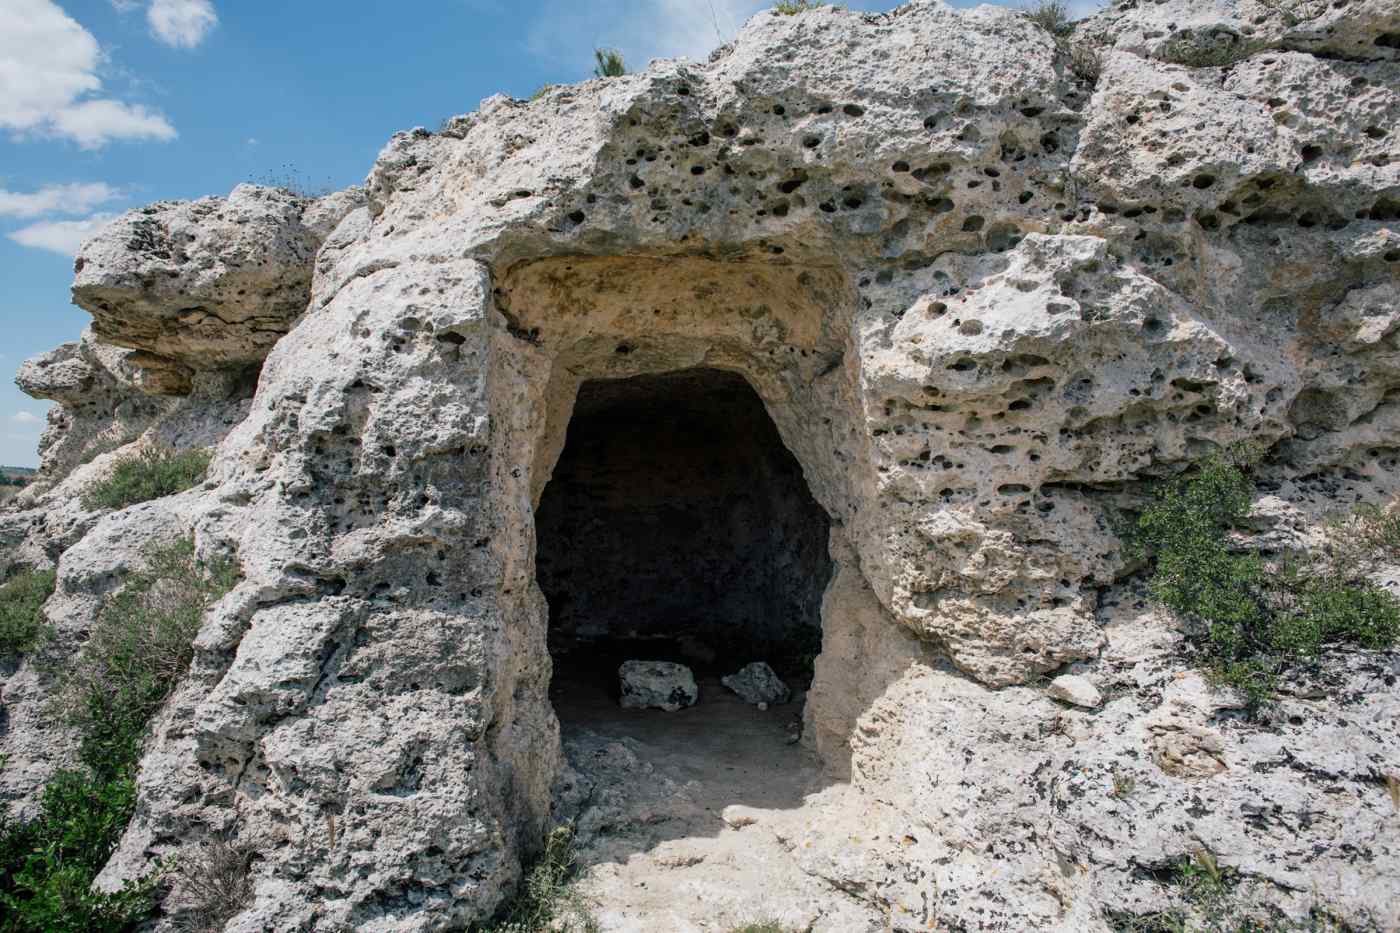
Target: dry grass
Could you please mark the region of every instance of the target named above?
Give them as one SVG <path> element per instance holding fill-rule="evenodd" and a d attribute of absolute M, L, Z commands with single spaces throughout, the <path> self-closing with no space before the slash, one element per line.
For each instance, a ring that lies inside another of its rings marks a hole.
<path fill-rule="evenodd" d="M 183 933 L 219 933 L 233 917 L 250 905 L 253 895 L 251 867 L 256 851 L 247 843 L 214 836 L 181 857 L 177 869 L 178 880 L 170 907 L 175 907 L 175 927 Z"/>

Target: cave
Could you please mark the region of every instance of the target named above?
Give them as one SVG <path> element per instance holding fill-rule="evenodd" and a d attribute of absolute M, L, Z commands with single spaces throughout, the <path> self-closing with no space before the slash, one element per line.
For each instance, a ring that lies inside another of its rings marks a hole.
<path fill-rule="evenodd" d="M 551 692 L 561 720 L 568 720 L 568 707 L 617 695 L 617 666 L 629 659 L 677 661 L 691 667 L 701 684 L 700 707 L 719 690 L 718 678 L 754 661 L 767 661 L 797 692 L 807 688 L 821 643 L 821 602 L 832 569 L 828 551 L 828 517 L 809 491 L 798 461 L 785 446 L 760 397 L 741 374 L 709 368 L 583 382 L 579 390 L 560 457 L 536 509 L 537 578 L 549 606 L 548 644 L 555 670 Z"/>

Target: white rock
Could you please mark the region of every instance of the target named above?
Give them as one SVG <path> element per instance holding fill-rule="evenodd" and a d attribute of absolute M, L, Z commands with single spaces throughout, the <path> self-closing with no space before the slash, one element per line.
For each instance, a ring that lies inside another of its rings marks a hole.
<path fill-rule="evenodd" d="M 766 710 L 769 704 L 780 704 L 788 702 L 791 697 L 791 691 L 784 682 L 766 662 L 752 662 L 733 674 L 721 677 L 721 683 L 737 694 L 746 702 Z"/>
<path fill-rule="evenodd" d="M 751 383 L 831 524 L 821 644 L 800 731 L 853 797 L 805 830 L 785 869 L 850 909 L 970 928 L 1099 929 L 1108 910 L 1143 915 L 1175 906 L 1144 872 L 1205 844 L 1242 877 L 1241 892 L 1301 920 L 1315 904 L 1362 929 L 1392 916 L 1400 853 L 1378 768 L 1400 759 L 1394 653 L 1328 653 L 1337 688 L 1299 693 L 1272 730 L 1239 720 L 1187 665 L 1175 629 L 1134 585 L 1115 517 L 1204 454 L 1243 440 L 1270 450 L 1256 475 L 1279 504 L 1269 533 L 1282 551 L 1343 504 L 1390 501 L 1400 492 L 1400 361 L 1396 354 L 1400 197 L 1400 6 L 1390 0 L 1306 4 L 1302 15 L 1259 0 L 1119 2 L 1070 37 L 1105 45 L 1098 84 L 1076 77 L 1052 38 L 1014 10 L 915 2 L 890 12 L 759 13 L 710 62 L 659 61 L 640 74 L 552 89 L 531 102 L 493 96 L 476 113 L 394 136 L 369 171 L 366 187 L 315 202 L 262 188 L 131 212 L 81 250 L 74 295 L 94 316 L 94 334 L 25 366 L 22 387 L 54 400 L 40 481 L 0 515 L 1 559 L 60 568 L 49 619 L 77 646 L 104 595 L 120 585 L 151 516 L 175 514 L 205 553 L 236 554 L 244 579 L 202 626 L 191 671 L 152 726 L 138 777 L 137 813 L 101 878 L 108 888 L 145 873 L 198 826 L 260 842 L 255 898 L 240 929 L 464 929 L 489 917 L 520 874 L 520 840 L 541 838 L 565 764 L 549 690 L 548 611 L 534 578 L 534 509 L 563 443 L 580 382 L 713 365 Z M 82 511 L 80 491 L 123 456 L 100 443 L 219 446 L 206 487 L 109 517 Z M 21 810 L 60 756 L 43 668 L 27 661 L 5 679 L 0 794 Z M 1063 712 L 1040 690 L 1000 690 L 1069 664 L 1135 697 L 1078 720 L 1072 742 L 1059 728 Z M 613 762 L 665 814 L 672 789 Z M 1121 799 L 1101 792 L 1127 766 L 1136 788 Z M 1219 46 L 1240 53 L 1229 68 L 1199 63 Z M 613 826 L 602 791 L 594 828 Z"/>
<path fill-rule="evenodd" d="M 1096 708 L 1103 702 L 1100 692 L 1092 682 L 1083 676 L 1075 675 L 1060 675 L 1052 681 L 1047 691 L 1052 698 L 1084 708 Z"/>
<path fill-rule="evenodd" d="M 655 708 L 671 712 L 693 705 L 698 701 L 699 691 L 691 670 L 686 666 L 672 662 L 631 660 L 623 663 L 619 669 L 621 692 L 620 705 L 628 709 Z"/>

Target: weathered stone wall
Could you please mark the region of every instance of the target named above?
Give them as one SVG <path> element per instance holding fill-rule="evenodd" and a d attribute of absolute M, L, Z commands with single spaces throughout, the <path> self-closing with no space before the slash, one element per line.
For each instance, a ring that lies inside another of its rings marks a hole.
<path fill-rule="evenodd" d="M 1355 926 L 1392 924 L 1400 849 L 1383 783 L 1399 755 L 1393 654 L 1340 659 L 1330 668 L 1340 700 L 1300 693 L 1268 730 L 1243 724 L 1180 658 L 1180 635 L 1137 594 L 1113 518 L 1158 479 L 1235 440 L 1267 449 L 1257 526 L 1270 547 L 1301 547 L 1327 510 L 1395 497 L 1400 377 L 1399 11 L 1387 0 L 1358 0 L 1300 19 L 1253 0 L 1119 4 L 1075 30 L 1101 46 L 1103 74 L 1091 85 L 1045 32 L 1013 11 L 916 3 L 879 16 L 824 9 L 789 17 L 762 12 L 707 63 L 655 62 L 642 74 L 551 89 L 533 102 L 489 98 L 476 113 L 393 137 L 359 192 L 313 203 L 262 190 L 134 213 L 83 249 L 75 294 L 95 315 L 95 336 L 26 367 L 28 386 L 61 402 L 44 482 L 0 528 L 28 562 L 56 561 L 61 585 L 47 612 L 71 629 L 71 645 L 145 540 L 188 527 L 203 553 L 236 555 L 245 578 L 204 625 L 194 669 L 158 721 L 141 767 L 139 812 L 102 881 L 113 884 L 202 831 L 228 830 L 259 844 L 255 902 L 233 929 L 440 929 L 463 925 L 495 908 L 547 820 L 561 753 L 548 691 L 547 608 L 536 579 L 534 514 L 563 448 L 582 384 L 705 367 L 734 373 L 752 386 L 831 524 L 823 635 L 804 736 L 869 804 L 849 822 L 818 827 L 797 853 L 805 871 L 883 912 L 892 927 L 1104 928 L 1108 909 L 1151 910 L 1162 902 L 1150 873 L 1204 843 L 1247 876 L 1244 893 L 1298 916 L 1319 896 Z M 122 452 L 75 466 L 95 439 L 130 432 L 183 446 L 219 444 L 205 487 L 116 515 L 85 514 L 74 495 Z M 5 681 L 4 794 L 24 801 L 56 763 L 39 757 L 43 687 L 30 664 Z M 1033 682 L 1061 668 L 1089 672 L 1116 690 L 1102 712 L 1061 710 Z M 1135 800 L 1105 805 L 1104 781 L 1123 766 L 1140 774 Z"/>

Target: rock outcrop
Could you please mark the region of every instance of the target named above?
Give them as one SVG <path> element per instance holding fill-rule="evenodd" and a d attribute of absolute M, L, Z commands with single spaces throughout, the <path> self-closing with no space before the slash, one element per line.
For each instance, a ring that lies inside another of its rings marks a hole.
<path fill-rule="evenodd" d="M 1164 906 L 1164 870 L 1203 847 L 1238 874 L 1240 899 L 1297 918 L 1322 909 L 1362 930 L 1394 927 L 1400 840 L 1389 790 L 1400 777 L 1398 662 L 1393 652 L 1338 655 L 1262 724 L 1191 670 L 1172 620 L 1149 605 L 1116 522 L 1158 480 L 1235 441 L 1264 449 L 1258 534 L 1275 551 L 1304 546 L 1329 512 L 1395 498 L 1400 479 L 1400 13 L 1386 0 L 1328 5 L 1246 0 L 1125 0 L 1058 41 L 1018 12 L 917 2 L 886 14 L 761 12 L 707 62 L 654 61 L 644 73 L 550 89 L 531 101 L 490 97 L 477 112 L 393 137 L 359 189 L 315 201 L 243 185 L 226 198 L 155 206 L 128 215 L 80 252 L 74 295 L 95 316 L 91 335 L 24 365 L 21 386 L 59 404 L 44 442 L 43 481 L 0 521 L 17 561 L 57 564 L 60 588 L 46 610 L 74 644 L 143 541 L 190 529 L 202 554 L 236 556 L 243 578 L 203 624 L 192 671 L 156 721 L 140 768 L 138 812 L 100 883 L 130 878 L 198 832 L 225 832 L 256 844 L 254 900 L 228 929 L 455 929 L 492 915 L 550 820 L 556 779 L 568 771 L 549 697 L 548 609 L 536 579 L 534 518 L 584 383 L 688 370 L 724 370 L 751 385 L 830 523 L 820 651 L 804 709 L 804 740 L 854 795 L 781 848 L 805 878 L 802 919 L 814 929 L 1099 929 Z M 74 494 L 123 454 L 86 455 L 108 441 L 218 447 L 203 487 L 115 514 L 86 514 Z M 5 681 L 0 790 L 21 810 L 55 763 L 44 756 L 43 676 L 27 664 Z M 1088 676 L 1103 692 L 1099 709 L 1060 706 L 1038 682 L 1049 673 Z M 824 917 L 810 891 L 829 889 L 842 905 Z"/>

